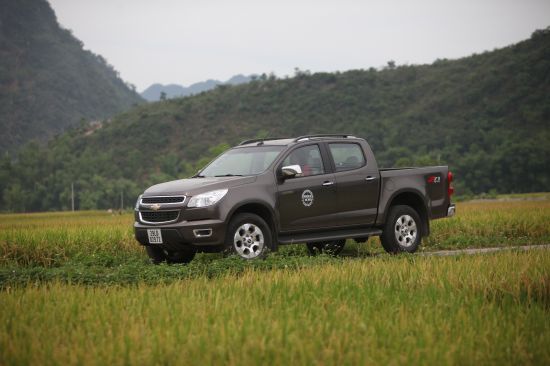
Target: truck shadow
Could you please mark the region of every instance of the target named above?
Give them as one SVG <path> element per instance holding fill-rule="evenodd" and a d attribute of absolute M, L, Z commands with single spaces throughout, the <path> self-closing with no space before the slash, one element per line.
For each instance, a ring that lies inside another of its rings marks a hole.
<path fill-rule="evenodd" d="M 359 244 L 349 240 L 342 251 L 334 258 L 345 258 L 349 259 L 354 258 L 370 258 L 379 256 L 385 253 L 380 244 L 375 240 L 372 239 L 368 242 Z M 286 245 L 280 246 L 278 251 L 270 255 L 285 257 L 296 257 L 311 256 L 305 244 L 293 244 L 291 245 Z"/>

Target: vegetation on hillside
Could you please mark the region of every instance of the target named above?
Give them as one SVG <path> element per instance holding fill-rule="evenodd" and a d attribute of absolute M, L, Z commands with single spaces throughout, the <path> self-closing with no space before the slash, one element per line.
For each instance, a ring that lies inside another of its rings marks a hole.
<path fill-rule="evenodd" d="M 46 0 L 9 0 L 1 2 L 0 19 L 0 131 L 0 153 L 13 152 L 23 143 L 33 138 L 44 141 L 68 127 L 78 125 L 82 119 L 93 120 L 106 118 L 143 101 L 139 95 L 121 80 L 117 72 L 100 56 L 83 49 L 83 44 L 67 30 L 60 27 L 53 11 Z"/>
<path fill-rule="evenodd" d="M 284 79 L 263 75 L 247 85 L 225 86 L 191 97 L 163 101 L 137 107 L 97 126 L 85 126 L 58 137 L 45 148 L 31 143 L 21 150 L 17 162 L 6 158 L 0 162 L 1 207 L 6 210 L 25 211 L 64 209 L 70 207 L 70 184 L 75 182 L 77 209 L 119 207 L 121 190 L 125 192 L 128 208 L 142 190 L 152 183 L 189 176 L 206 160 L 227 146 L 251 137 L 294 136 L 310 133 L 345 132 L 364 137 L 370 142 L 381 167 L 438 164 L 448 164 L 455 174 L 457 192 L 461 195 L 495 191 L 502 193 L 548 191 L 550 181 L 550 29 L 534 32 L 530 39 L 505 48 L 456 60 L 438 60 L 430 65 L 396 67 L 392 62 L 383 70 L 356 70 L 340 73 L 311 73 L 298 70 L 293 78 Z"/>

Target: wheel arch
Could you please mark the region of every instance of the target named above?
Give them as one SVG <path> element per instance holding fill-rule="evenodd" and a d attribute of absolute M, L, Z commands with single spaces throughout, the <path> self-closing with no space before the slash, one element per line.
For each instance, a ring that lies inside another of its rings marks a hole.
<path fill-rule="evenodd" d="M 385 214 L 384 221 L 388 219 L 390 209 L 394 206 L 400 205 L 404 205 L 412 207 L 419 215 L 422 222 L 422 235 L 427 237 L 430 233 L 430 228 L 428 211 L 426 203 L 422 197 L 423 197 L 420 192 L 413 190 L 404 190 L 395 193 L 393 197 L 387 202 L 389 202 L 385 210 Z"/>

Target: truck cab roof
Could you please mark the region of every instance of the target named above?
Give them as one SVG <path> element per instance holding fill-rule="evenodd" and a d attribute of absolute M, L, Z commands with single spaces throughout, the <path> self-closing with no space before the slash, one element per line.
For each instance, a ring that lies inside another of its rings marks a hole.
<path fill-rule="evenodd" d="M 359 140 L 364 140 L 354 136 L 350 134 L 315 134 L 311 135 L 305 135 L 294 138 L 270 138 L 270 137 L 247 140 L 241 142 L 238 146 L 248 147 L 252 146 L 273 145 L 277 145 L 284 146 L 307 141 L 314 140 L 354 139 Z"/>

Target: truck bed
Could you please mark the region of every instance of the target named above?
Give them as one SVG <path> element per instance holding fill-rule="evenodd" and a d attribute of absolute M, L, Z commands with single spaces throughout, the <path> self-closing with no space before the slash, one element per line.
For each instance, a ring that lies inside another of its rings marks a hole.
<path fill-rule="evenodd" d="M 430 219 L 446 217 L 448 208 L 450 204 L 450 199 L 448 193 L 448 174 L 449 170 L 448 166 L 427 166 L 429 167 L 383 168 L 379 169 L 380 173 L 380 202 L 379 207 L 382 211 L 392 199 L 398 194 L 406 192 L 414 192 L 419 193 L 421 197 L 425 197 L 425 204 L 428 210 L 427 214 Z M 385 212 L 380 212 L 379 219 L 385 219 Z"/>

